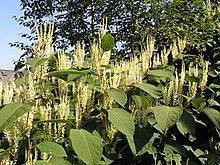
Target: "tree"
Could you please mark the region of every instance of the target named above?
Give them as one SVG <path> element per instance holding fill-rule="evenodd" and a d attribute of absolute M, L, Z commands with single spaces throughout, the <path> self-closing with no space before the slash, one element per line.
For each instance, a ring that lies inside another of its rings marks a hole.
<path fill-rule="evenodd" d="M 207 51 L 207 49 L 219 43 L 217 30 L 220 28 L 217 27 L 219 16 L 218 5 L 217 1 L 207 3 L 203 0 L 192 1 L 190 0 L 176 0 L 172 1 L 166 0 L 86 0 L 44 0 L 40 1 L 28 0 L 21 0 L 21 9 L 24 15 L 19 18 L 15 17 L 16 20 L 22 25 L 31 29 L 34 35 L 35 29 L 35 24 L 42 24 L 45 20 L 55 22 L 55 31 L 53 41 L 54 48 L 68 50 L 75 45 L 77 41 L 84 40 L 86 45 L 89 45 L 93 38 L 97 36 L 99 26 L 104 16 L 108 18 L 108 31 L 114 36 L 116 41 L 116 45 L 122 45 L 115 48 L 118 53 L 119 58 L 124 57 L 130 54 L 138 54 L 145 43 L 148 34 L 154 37 L 157 51 L 160 52 L 165 46 L 169 46 L 178 37 L 187 39 L 187 46 L 186 51 L 189 53 L 198 52 L 203 53 Z M 23 34 L 21 35 L 31 40 L 36 38 L 31 35 Z M 26 48 L 21 44 L 10 44 L 14 46 Z"/>

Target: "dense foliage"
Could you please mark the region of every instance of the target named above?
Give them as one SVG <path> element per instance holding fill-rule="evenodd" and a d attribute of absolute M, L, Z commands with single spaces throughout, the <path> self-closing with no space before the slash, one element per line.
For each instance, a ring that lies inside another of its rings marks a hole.
<path fill-rule="evenodd" d="M 0 146 L 0 164 L 34 164 L 38 165 L 49 164 L 131 164 L 218 164 L 220 160 L 219 132 L 220 128 L 220 116 L 218 99 L 219 95 L 219 62 L 212 66 L 198 54 L 194 56 L 185 54 L 187 39 L 178 37 L 168 50 L 165 46 L 159 54 L 154 52 L 154 37 L 148 35 L 146 40 L 145 47 L 141 52 L 139 57 L 133 55 L 127 60 L 117 60 L 111 59 L 111 52 L 115 44 L 114 37 L 107 32 L 107 23 L 105 18 L 98 35 L 89 48 L 89 56 L 86 56 L 86 50 L 84 42 L 78 42 L 73 54 L 61 52 L 53 52 L 51 46 L 53 31 L 53 24 L 37 27 L 37 33 L 38 41 L 34 48 L 33 57 L 27 59 L 25 75 L 10 84 L 0 84 L 0 97 L 1 101 L 0 120 L 1 141 Z M 170 64 L 169 58 L 178 61 L 181 65 Z M 212 83 L 212 76 L 216 81 Z"/>
<path fill-rule="evenodd" d="M 88 46 L 91 42 L 97 36 L 101 21 L 103 17 L 108 17 L 108 29 L 114 37 L 116 42 L 114 50 L 117 52 L 114 57 L 121 58 L 134 54 L 140 55 L 140 51 L 145 45 L 146 39 L 149 34 L 155 38 L 155 51 L 160 52 L 164 46 L 169 47 L 177 37 L 187 37 L 187 46 L 186 51 L 190 54 L 201 54 L 205 55 L 207 59 L 213 56 L 212 51 L 214 46 L 219 44 L 219 34 L 217 26 L 219 18 L 219 14 L 216 14 L 219 1 L 191 0 L 122 0 L 50 0 L 43 0 L 39 1 L 27 0 L 21 0 L 21 8 L 24 14 L 20 18 L 15 17 L 19 24 L 20 24 L 31 29 L 32 34 L 35 34 L 35 24 L 42 24 L 46 20 L 55 22 L 55 30 L 52 41 L 54 46 L 56 49 L 69 50 L 80 40 L 84 40 L 86 47 L 86 52 L 88 52 Z M 17 42 L 10 45 L 19 47 L 28 51 L 25 55 L 31 55 L 32 48 L 30 46 L 26 46 L 22 43 Z M 33 41 L 35 37 L 32 35 L 25 34 L 21 34 L 22 37 L 25 37 Z M 17 68 L 19 68 L 20 63 L 18 63 Z"/>
<path fill-rule="evenodd" d="M 25 59 L 23 73 L 10 83 L 3 84 L 0 80 L 0 164 L 54 165 L 85 164 L 93 165 L 102 164 L 181 164 L 185 165 L 198 164 L 218 164 L 220 160 L 220 114 L 219 110 L 220 84 L 219 78 L 220 68 L 219 38 L 220 34 L 220 9 L 218 2 L 214 2 L 199 0 L 192 1 L 180 0 L 171 1 L 165 0 L 155 0 L 151 1 L 141 0 L 98 1 L 94 0 L 88 1 L 45 0 L 41 1 L 21 0 L 24 16 L 17 18 L 18 22 L 32 29 L 33 33 L 37 33 L 36 42 L 30 48 L 30 55 Z M 43 24 L 43 19 L 49 19 L 55 20 L 55 24 Z M 57 50 L 61 48 L 65 49 L 74 46 L 72 53 Z M 34 27 L 36 22 L 44 25 Z M 120 49 L 116 48 L 119 43 L 123 45 Z"/>

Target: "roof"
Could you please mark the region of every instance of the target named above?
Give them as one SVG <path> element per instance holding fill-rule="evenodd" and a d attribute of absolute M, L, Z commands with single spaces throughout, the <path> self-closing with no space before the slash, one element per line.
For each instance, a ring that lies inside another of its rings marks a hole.
<path fill-rule="evenodd" d="M 1 79 L 3 83 L 7 82 L 11 82 L 9 81 L 13 80 L 15 73 L 13 70 L 8 70 L 0 69 L 0 79 Z"/>

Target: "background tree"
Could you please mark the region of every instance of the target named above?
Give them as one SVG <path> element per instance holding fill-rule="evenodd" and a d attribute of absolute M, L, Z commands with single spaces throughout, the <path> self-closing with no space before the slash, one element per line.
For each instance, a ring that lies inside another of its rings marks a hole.
<path fill-rule="evenodd" d="M 91 41 L 92 37 L 97 37 L 98 29 L 103 17 L 108 17 L 108 31 L 115 37 L 116 45 L 115 50 L 119 53 L 118 58 L 124 57 L 132 53 L 138 54 L 141 48 L 145 44 L 147 33 L 156 38 L 156 49 L 159 51 L 165 46 L 169 46 L 178 37 L 182 38 L 186 36 L 187 42 L 186 51 L 191 54 L 200 53 L 207 54 L 208 58 L 213 55 L 206 49 L 212 49 L 212 47 L 219 44 L 218 22 L 219 16 L 218 1 L 213 1 L 213 2 L 201 0 L 194 1 L 188 0 L 176 0 L 172 1 L 168 0 L 88 0 L 44 0 L 40 1 L 28 0 L 21 0 L 21 9 L 24 15 L 19 18 L 15 17 L 16 20 L 22 25 L 31 29 L 31 34 L 21 34 L 22 37 L 25 37 L 33 41 L 35 37 L 31 35 L 35 32 L 35 24 L 42 24 L 45 20 L 55 22 L 55 31 L 53 40 L 53 44 L 56 49 L 61 49 L 68 50 L 75 45 L 77 41 L 84 40 L 87 46 Z M 10 46 L 16 46 L 31 51 L 31 47 L 26 47 L 21 43 L 14 43 Z"/>

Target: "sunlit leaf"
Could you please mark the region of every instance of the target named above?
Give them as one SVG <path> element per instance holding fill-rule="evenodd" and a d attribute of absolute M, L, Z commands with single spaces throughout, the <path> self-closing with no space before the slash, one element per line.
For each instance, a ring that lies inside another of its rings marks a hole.
<path fill-rule="evenodd" d="M 162 95 L 162 93 L 160 89 L 155 86 L 151 84 L 148 84 L 145 83 L 141 84 L 135 84 L 134 86 L 141 89 L 149 94 L 153 97 L 157 99 L 159 99 Z"/>
<path fill-rule="evenodd" d="M 179 107 L 170 107 L 162 105 L 161 106 L 157 106 L 152 108 L 153 112 L 154 112 L 155 118 L 161 129 L 165 132 L 173 125 L 177 122 L 180 117 L 182 113 L 182 109 Z"/>
<path fill-rule="evenodd" d="M 34 165 L 52 165 L 52 164 L 46 161 L 42 160 L 39 160 L 35 162 Z"/>
<path fill-rule="evenodd" d="M 62 157 L 53 156 L 49 161 L 50 164 L 55 165 L 71 165 L 71 163 L 66 160 Z"/>
<path fill-rule="evenodd" d="M 82 76 L 81 72 L 80 74 L 76 73 L 77 74 L 72 74 L 68 75 L 67 80 L 67 82 L 74 81 L 81 77 Z"/>
<path fill-rule="evenodd" d="M 48 61 L 49 58 L 39 58 L 41 59 L 33 58 L 28 58 L 27 61 L 27 63 L 31 66 L 32 70 L 33 70 L 41 65 L 45 62 Z"/>
<path fill-rule="evenodd" d="M 203 109 L 203 111 L 210 119 L 215 125 L 219 130 L 220 128 L 220 112 L 213 108 L 212 108 L 207 107 Z"/>
<path fill-rule="evenodd" d="M 84 162 L 89 165 L 96 165 L 100 162 L 102 154 L 102 143 L 101 139 L 96 136 L 93 135 L 87 131 L 83 129 L 78 130 L 76 129 L 71 129 L 70 132 L 70 139 L 74 150 L 80 159 Z"/>
<path fill-rule="evenodd" d="M 147 74 L 156 76 L 163 77 L 171 78 L 173 74 L 171 71 L 161 70 L 163 69 L 159 69 L 157 70 L 149 70 L 147 73 Z"/>
<path fill-rule="evenodd" d="M 65 151 L 63 147 L 60 145 L 54 142 L 48 141 L 44 141 L 46 142 L 43 142 L 37 145 L 37 148 L 41 151 L 46 152 L 46 153 L 54 156 L 58 156 L 62 157 L 67 156 Z"/>
<path fill-rule="evenodd" d="M 107 90 L 108 95 L 114 99 L 117 103 L 124 107 L 125 103 L 126 105 L 127 100 L 127 96 L 124 91 L 120 89 L 116 89 L 112 88 L 112 89 Z"/>
<path fill-rule="evenodd" d="M 131 114 L 126 111 L 126 110 L 118 108 L 112 108 L 107 111 L 108 113 L 108 119 L 112 122 L 110 123 L 114 124 L 117 129 L 124 134 L 128 136 L 133 137 L 135 129 L 135 124 L 131 116 Z"/>
<path fill-rule="evenodd" d="M 0 132 L 2 132 L 5 128 L 16 120 L 31 109 L 31 106 L 29 104 L 17 103 L 10 103 L 6 105 L 1 109 L 0 110 Z"/>

